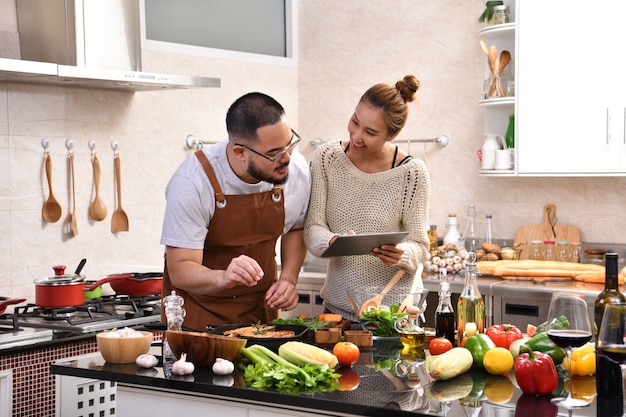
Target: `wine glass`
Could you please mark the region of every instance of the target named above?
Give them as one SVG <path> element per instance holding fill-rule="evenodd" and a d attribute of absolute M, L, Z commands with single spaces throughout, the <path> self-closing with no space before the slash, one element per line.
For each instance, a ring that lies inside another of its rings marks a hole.
<path fill-rule="evenodd" d="M 564 398 L 553 398 L 552 402 L 557 405 L 569 409 L 589 406 L 589 403 L 583 400 L 572 397 L 571 380 L 571 364 L 572 348 L 581 346 L 588 342 L 592 337 L 592 326 L 588 311 L 587 304 L 581 294 L 558 292 L 553 294 L 550 305 L 547 322 L 547 334 L 551 341 L 560 347 L 566 349 L 568 367 L 568 395 Z M 563 329 L 558 320 L 563 315 L 569 322 L 569 328 Z"/>
<path fill-rule="evenodd" d="M 604 397 L 617 397 L 621 396 L 626 399 L 624 381 L 626 376 L 626 303 L 606 304 L 597 340 L 597 360 L 596 378 L 598 382 L 598 394 Z M 623 407 L 623 416 L 626 416 L 626 407 Z"/>

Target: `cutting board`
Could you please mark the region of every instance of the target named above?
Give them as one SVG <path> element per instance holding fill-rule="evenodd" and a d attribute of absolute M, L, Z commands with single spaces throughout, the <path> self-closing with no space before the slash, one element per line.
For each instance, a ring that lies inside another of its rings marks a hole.
<path fill-rule="evenodd" d="M 521 249 L 520 259 L 529 259 L 530 253 L 530 244 L 532 240 L 539 240 L 543 241 L 550 240 L 555 241 L 580 242 L 580 232 L 578 227 L 559 224 L 557 224 L 556 211 L 556 206 L 552 204 L 544 205 L 544 222 L 540 224 L 535 224 L 520 226 L 516 231 L 514 241 L 514 247 Z"/>

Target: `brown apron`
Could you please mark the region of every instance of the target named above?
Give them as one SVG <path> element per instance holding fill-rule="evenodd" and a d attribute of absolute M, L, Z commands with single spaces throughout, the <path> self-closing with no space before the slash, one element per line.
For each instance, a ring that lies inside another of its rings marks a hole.
<path fill-rule="evenodd" d="M 215 192 L 216 204 L 215 213 L 210 221 L 204 246 L 203 265 L 211 269 L 225 270 L 233 258 L 244 254 L 256 260 L 264 271 L 264 278 L 253 287 L 239 286 L 209 295 L 192 294 L 172 286 L 165 266 L 162 295 L 168 295 L 173 289 L 185 299 L 186 316 L 183 325 L 194 330 L 205 331 L 207 325 L 217 325 L 241 323 L 267 323 L 278 317 L 278 312 L 268 307 L 265 301 L 265 293 L 277 279 L 276 250 L 276 243 L 283 230 L 285 217 L 283 193 L 278 184 L 271 191 L 247 195 L 224 195 L 210 163 L 202 151 L 197 151 L 196 155 L 209 179 Z M 163 311 L 161 320 L 165 320 Z"/>

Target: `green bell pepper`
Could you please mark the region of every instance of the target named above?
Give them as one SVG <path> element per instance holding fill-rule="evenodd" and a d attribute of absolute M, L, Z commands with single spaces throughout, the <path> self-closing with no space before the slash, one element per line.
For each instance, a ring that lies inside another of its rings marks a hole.
<path fill-rule="evenodd" d="M 545 354 L 549 355 L 552 359 L 555 365 L 558 365 L 562 363 L 565 355 L 565 350 L 555 345 L 549 338 L 546 331 L 545 332 L 537 333 L 530 339 L 524 344 L 529 347 L 534 351 L 538 351 Z M 569 328 L 569 321 L 567 324 Z"/>
<path fill-rule="evenodd" d="M 472 355 L 473 359 L 473 367 L 480 369 L 484 369 L 483 361 L 485 353 L 489 350 L 496 347 L 494 342 L 485 334 L 478 334 L 467 338 L 463 347 L 469 350 Z"/>
<path fill-rule="evenodd" d="M 570 328 L 570 324 L 568 319 L 565 316 L 561 315 L 553 321 L 552 329 L 566 329 Z M 546 332 L 547 330 L 547 321 L 542 323 L 538 326 L 536 330 L 536 334 Z"/>

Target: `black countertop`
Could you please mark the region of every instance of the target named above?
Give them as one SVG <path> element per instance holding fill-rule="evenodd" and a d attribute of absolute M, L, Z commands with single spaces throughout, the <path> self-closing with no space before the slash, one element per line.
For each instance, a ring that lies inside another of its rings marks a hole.
<path fill-rule="evenodd" d="M 231 401 L 235 403 L 277 406 L 283 409 L 305 410 L 333 415 L 391 416 L 443 416 L 476 415 L 506 417 L 528 413 L 527 407 L 541 407 L 546 398 L 522 396 L 521 390 L 508 383 L 515 378 L 489 376 L 482 372 L 472 371 L 445 383 L 432 381 L 423 368 L 423 363 L 411 363 L 399 360 L 399 348 L 395 343 L 377 341 L 372 349 L 362 351 L 361 357 L 352 369 L 359 379 L 359 387 L 350 391 L 340 391 L 311 395 L 292 395 L 246 388 L 242 374 L 237 368 L 233 374 L 234 382 L 232 386 L 221 386 L 219 378 L 209 369 L 197 369 L 192 375 L 181 377 L 165 377 L 161 363 L 152 369 L 143 369 L 134 364 L 120 365 L 106 363 L 99 353 L 59 361 L 51 366 L 51 373 L 92 379 L 114 381 L 119 385 L 129 385 L 140 389 L 181 393 Z M 621 401 L 608 405 L 616 409 L 612 412 L 604 410 L 608 403 L 594 399 L 589 407 L 575 410 L 571 416 L 621 416 Z M 543 409 L 551 411 L 546 414 L 537 413 L 532 417 L 557 416 L 557 410 L 543 405 Z M 456 392 L 464 392 L 462 399 L 458 397 L 442 402 L 442 393 L 450 395 Z M 484 387 L 496 384 L 509 387 L 503 391 L 485 390 Z M 595 380 L 590 376 L 579 386 L 595 387 Z M 156 342 L 150 350 L 159 358 L 160 346 Z M 410 377 L 402 374 L 407 368 L 412 370 Z M 565 409 L 558 409 L 558 415 L 568 415 Z M 524 409 L 515 411 L 518 400 Z"/>

